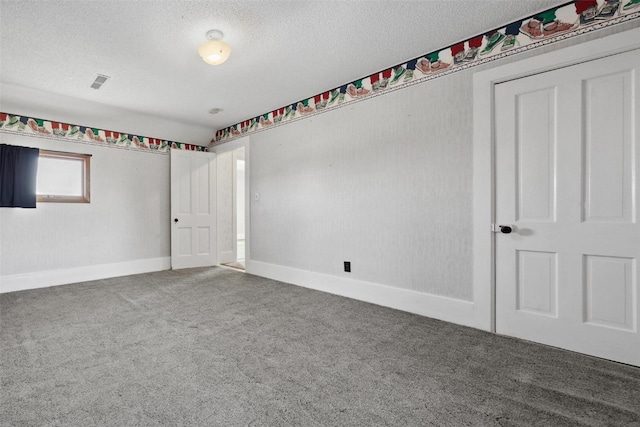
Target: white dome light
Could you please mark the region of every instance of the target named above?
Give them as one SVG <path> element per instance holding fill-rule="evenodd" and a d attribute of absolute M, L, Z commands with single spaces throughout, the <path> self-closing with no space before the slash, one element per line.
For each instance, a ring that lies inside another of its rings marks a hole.
<path fill-rule="evenodd" d="M 206 41 L 199 46 L 198 53 L 205 62 L 212 65 L 219 65 L 225 62 L 229 57 L 231 53 L 231 47 L 221 40 L 223 33 L 217 30 L 210 30 L 207 34 L 208 41 Z"/>

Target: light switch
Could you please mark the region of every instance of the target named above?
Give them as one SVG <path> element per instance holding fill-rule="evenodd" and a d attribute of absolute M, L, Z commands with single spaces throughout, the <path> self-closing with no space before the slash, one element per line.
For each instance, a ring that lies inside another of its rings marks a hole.
<path fill-rule="evenodd" d="M 258 193 L 254 193 L 254 199 L 255 201 L 259 201 L 260 199 L 260 194 Z"/>

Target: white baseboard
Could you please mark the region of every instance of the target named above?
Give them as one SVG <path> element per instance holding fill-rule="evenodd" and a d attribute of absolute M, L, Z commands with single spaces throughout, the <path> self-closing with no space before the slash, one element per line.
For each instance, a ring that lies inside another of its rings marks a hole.
<path fill-rule="evenodd" d="M 485 323 L 479 318 L 478 311 L 473 302 L 397 288 L 384 285 L 287 267 L 257 261 L 249 260 L 246 267 L 246 272 L 252 274 L 300 286 L 350 298 L 367 302 L 449 322 L 481 329 L 487 330 Z"/>
<path fill-rule="evenodd" d="M 66 269 L 44 271 L 4 276 L 0 276 L 0 293 L 10 292 L 54 286 L 81 282 L 157 271 L 166 270 L 171 269 L 171 261 L 170 257 L 164 257 L 160 258 L 144 259 L 126 262 L 118 263 L 96 265 Z"/>

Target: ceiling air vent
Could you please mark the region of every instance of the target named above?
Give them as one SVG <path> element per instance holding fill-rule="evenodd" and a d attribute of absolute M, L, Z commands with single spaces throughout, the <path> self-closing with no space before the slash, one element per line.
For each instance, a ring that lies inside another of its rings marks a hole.
<path fill-rule="evenodd" d="M 110 77 L 105 75 L 97 74 L 97 76 L 94 81 L 91 85 L 90 87 L 94 89 L 99 89 Z"/>

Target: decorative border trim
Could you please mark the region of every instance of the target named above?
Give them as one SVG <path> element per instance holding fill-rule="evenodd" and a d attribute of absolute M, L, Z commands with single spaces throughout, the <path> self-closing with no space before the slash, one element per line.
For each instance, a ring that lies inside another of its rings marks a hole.
<path fill-rule="evenodd" d="M 216 146 L 246 135 L 265 130 L 407 87 L 553 43 L 634 19 L 640 18 L 640 0 L 574 0 L 565 4 L 514 22 L 502 28 L 492 30 L 441 50 L 430 53 L 325 92 L 219 130 L 211 141 L 210 146 Z"/>
<path fill-rule="evenodd" d="M 28 134 L 35 137 L 97 145 L 105 145 L 111 147 L 150 152 L 167 153 L 172 149 L 195 151 L 207 151 L 207 147 L 130 134 L 58 122 L 0 112 L 0 133 L 17 134 Z"/>
<path fill-rule="evenodd" d="M 489 330 L 489 326 L 482 319 L 473 302 L 425 293 L 342 277 L 314 272 L 273 264 L 256 261 L 248 260 L 246 268 L 247 273 L 295 285 L 383 306 L 441 320 L 485 330 Z"/>
<path fill-rule="evenodd" d="M 0 276 L 0 293 L 4 293 L 55 286 L 88 281 L 166 270 L 171 269 L 171 264 L 170 257 L 143 259 L 125 262 L 96 265 L 56 270 L 34 272 L 14 275 Z"/>

